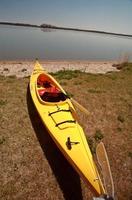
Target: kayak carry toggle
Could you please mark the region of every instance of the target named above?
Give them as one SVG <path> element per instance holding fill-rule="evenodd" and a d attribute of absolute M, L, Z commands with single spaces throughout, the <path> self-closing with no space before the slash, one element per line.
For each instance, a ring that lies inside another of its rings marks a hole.
<path fill-rule="evenodd" d="M 68 137 L 66 143 L 67 148 L 70 150 L 72 149 L 72 145 L 75 145 L 81 143 L 79 142 L 72 142 L 70 141 L 70 137 Z"/>

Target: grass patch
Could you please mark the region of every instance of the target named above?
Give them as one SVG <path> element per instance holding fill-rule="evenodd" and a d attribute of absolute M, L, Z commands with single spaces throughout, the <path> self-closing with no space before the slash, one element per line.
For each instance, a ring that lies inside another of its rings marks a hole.
<path fill-rule="evenodd" d="M 67 82 L 62 81 L 61 83 L 60 81 L 60 85 L 65 86 L 67 85 Z"/>
<path fill-rule="evenodd" d="M 110 74 L 109 77 L 111 80 L 116 80 L 118 75 L 112 74 Z"/>
<path fill-rule="evenodd" d="M 0 106 L 3 106 L 7 104 L 7 100 L 0 99 Z"/>
<path fill-rule="evenodd" d="M 88 72 L 86 78 L 85 76 L 85 81 L 88 82 L 92 82 L 97 80 L 99 75 L 93 74 L 89 74 Z"/>
<path fill-rule="evenodd" d="M 101 130 L 99 129 L 96 130 L 94 135 L 90 137 L 86 137 L 87 139 L 88 144 L 92 153 L 93 154 L 97 153 L 96 152 L 97 143 L 101 141 L 104 137 L 104 136 Z"/>
<path fill-rule="evenodd" d="M 76 81 L 75 80 L 74 85 L 81 85 L 82 83 L 82 81 Z"/>
<path fill-rule="evenodd" d="M 23 79 L 29 79 L 31 77 L 28 75 L 26 76 L 24 76 Z"/>
<path fill-rule="evenodd" d="M 99 141 L 100 142 L 104 137 L 100 129 L 97 129 L 95 132 L 94 136 L 88 137 L 87 136 L 87 141 L 89 146 L 92 153 L 93 154 L 97 153 L 96 152 L 96 148 Z"/>
<path fill-rule="evenodd" d="M 132 152 L 128 152 L 128 157 L 132 158 Z"/>
<path fill-rule="evenodd" d="M 67 96 L 70 98 L 75 97 L 73 96 L 75 95 L 70 92 L 68 92 L 66 91 Z"/>
<path fill-rule="evenodd" d="M 122 132 L 122 128 L 121 127 L 117 127 L 117 130 L 118 132 Z"/>
<path fill-rule="evenodd" d="M 132 72 L 132 63 L 127 63 L 127 62 L 123 64 L 123 66 L 122 70 L 124 71 L 128 71 Z"/>
<path fill-rule="evenodd" d="M 88 92 L 91 93 L 96 93 L 99 94 L 107 92 L 105 91 L 94 88 L 88 89 Z"/>
<path fill-rule="evenodd" d="M 4 76 L 2 75 L 0 75 L 0 80 L 3 80 L 4 78 Z"/>
<path fill-rule="evenodd" d="M 99 141 L 104 138 L 102 131 L 99 129 L 98 128 L 95 132 L 94 139 L 95 137 L 95 141 Z"/>
<path fill-rule="evenodd" d="M 26 72 L 28 70 L 24 68 L 20 71 L 22 72 Z"/>
<path fill-rule="evenodd" d="M 123 71 L 132 71 L 132 63 L 124 62 L 123 62 L 119 64 L 113 64 L 113 67 L 115 67 L 120 70 Z"/>
<path fill-rule="evenodd" d="M 59 80 L 60 80 L 64 79 L 69 80 L 73 78 L 77 78 L 82 72 L 78 70 L 73 71 L 71 70 L 61 70 L 55 73 L 49 73 L 54 76 Z"/>
<path fill-rule="evenodd" d="M 94 139 L 95 138 L 90 137 L 92 138 L 88 138 L 87 136 L 87 141 L 90 149 L 93 155 L 94 154 L 96 153 L 96 143 Z"/>
<path fill-rule="evenodd" d="M 3 68 L 5 69 L 2 71 L 7 72 L 10 70 L 8 68 Z"/>
<path fill-rule="evenodd" d="M 117 120 L 121 122 L 122 124 L 125 120 L 124 117 L 122 115 L 118 115 Z"/>
<path fill-rule="evenodd" d="M 10 79 L 16 79 L 16 76 L 15 75 L 11 75 L 7 77 Z"/>
<path fill-rule="evenodd" d="M 0 138 L 0 146 L 2 143 L 3 145 L 5 141 L 6 141 L 4 137 Z"/>

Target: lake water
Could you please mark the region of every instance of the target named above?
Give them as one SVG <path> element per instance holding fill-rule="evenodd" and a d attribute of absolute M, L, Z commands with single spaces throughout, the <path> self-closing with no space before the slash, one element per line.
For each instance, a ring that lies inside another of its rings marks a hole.
<path fill-rule="evenodd" d="M 35 59 L 35 58 L 52 60 L 56 59 L 77 60 L 116 60 L 120 59 L 123 55 L 129 55 L 129 58 L 132 62 L 132 39 L 114 36 L 102 35 L 90 33 L 86 33 L 69 31 L 60 31 L 44 32 L 39 29 L 29 28 L 16 28 L 6 27 L 0 26 L 0 60 L 28 59 Z"/>

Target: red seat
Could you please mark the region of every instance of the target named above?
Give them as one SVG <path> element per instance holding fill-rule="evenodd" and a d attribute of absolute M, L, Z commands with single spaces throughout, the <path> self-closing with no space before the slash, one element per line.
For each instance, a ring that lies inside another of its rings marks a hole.
<path fill-rule="evenodd" d="M 41 89 L 38 89 L 38 92 L 40 96 L 44 96 L 43 95 L 45 92 L 45 88 Z"/>

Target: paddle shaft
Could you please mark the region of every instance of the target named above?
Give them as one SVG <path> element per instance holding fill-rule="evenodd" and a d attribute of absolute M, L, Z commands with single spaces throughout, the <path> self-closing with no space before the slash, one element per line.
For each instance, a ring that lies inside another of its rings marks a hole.
<path fill-rule="evenodd" d="M 70 98 L 74 105 L 78 107 L 80 110 L 81 111 L 88 116 L 90 115 L 90 112 L 80 104 L 74 99 L 72 98 Z"/>

